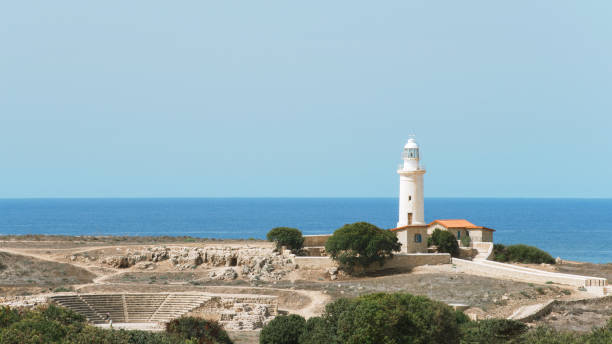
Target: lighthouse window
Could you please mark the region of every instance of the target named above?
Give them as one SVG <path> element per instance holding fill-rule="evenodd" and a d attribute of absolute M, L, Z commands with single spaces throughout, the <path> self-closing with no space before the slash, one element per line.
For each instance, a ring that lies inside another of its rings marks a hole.
<path fill-rule="evenodd" d="M 411 148 L 409 149 L 408 150 L 408 157 L 411 158 L 418 158 L 418 149 L 416 148 Z"/>
<path fill-rule="evenodd" d="M 409 201 L 413 200 L 412 199 L 412 196 L 409 196 Z"/>
<path fill-rule="evenodd" d="M 414 237 L 414 242 L 416 243 L 420 243 L 422 242 L 422 238 L 421 234 L 415 234 Z"/>

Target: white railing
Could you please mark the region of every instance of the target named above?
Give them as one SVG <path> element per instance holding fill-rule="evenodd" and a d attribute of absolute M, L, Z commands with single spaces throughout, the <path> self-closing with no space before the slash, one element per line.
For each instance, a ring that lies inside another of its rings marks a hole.
<path fill-rule="evenodd" d="M 418 166 L 416 170 L 418 171 L 422 170 L 426 170 L 426 169 L 425 165 L 422 165 Z M 404 170 L 404 164 L 399 164 L 398 166 L 398 170 Z"/>

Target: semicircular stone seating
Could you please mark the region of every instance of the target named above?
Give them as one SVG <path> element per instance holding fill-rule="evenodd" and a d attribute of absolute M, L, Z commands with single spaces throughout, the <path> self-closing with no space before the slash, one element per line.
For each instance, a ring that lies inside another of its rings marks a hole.
<path fill-rule="evenodd" d="M 86 317 L 89 322 L 96 324 L 106 323 L 109 319 L 116 323 L 145 323 L 150 322 L 165 323 L 193 311 L 196 316 L 216 314 L 215 318 L 226 327 L 234 329 L 253 329 L 258 328 L 271 319 L 277 314 L 277 297 L 265 295 L 227 294 L 222 295 L 199 293 L 124 293 L 122 294 L 66 294 L 50 296 L 50 301 L 79 313 Z"/>

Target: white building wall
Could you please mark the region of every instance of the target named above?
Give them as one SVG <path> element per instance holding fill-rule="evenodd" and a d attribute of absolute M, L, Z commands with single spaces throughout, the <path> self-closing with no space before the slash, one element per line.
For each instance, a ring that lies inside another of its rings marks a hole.
<path fill-rule="evenodd" d="M 403 163 L 397 171 L 400 176 L 399 209 L 397 227 L 402 227 L 408 225 L 420 225 L 425 224 L 424 213 L 424 201 L 423 178 L 425 171 L 420 165 L 420 156 L 419 147 L 415 140 L 411 137 L 406 144 L 402 155 Z"/>
<path fill-rule="evenodd" d="M 398 221 L 397 228 L 411 224 L 425 224 L 424 215 L 424 207 L 423 170 L 413 171 L 405 171 L 401 170 L 397 172 L 400 174 L 400 185 L 399 206 Z M 409 223 L 409 213 L 412 213 L 412 223 Z"/>

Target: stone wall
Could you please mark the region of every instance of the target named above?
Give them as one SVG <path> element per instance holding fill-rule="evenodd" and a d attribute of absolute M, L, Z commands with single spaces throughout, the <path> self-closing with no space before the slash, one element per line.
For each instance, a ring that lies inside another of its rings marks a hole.
<path fill-rule="evenodd" d="M 323 235 L 305 235 L 304 238 L 304 242 L 303 246 L 306 247 L 320 247 L 325 246 L 326 243 L 329 238 L 333 234 L 325 234 Z"/>
<path fill-rule="evenodd" d="M 459 250 L 459 258 L 464 259 L 472 260 L 478 253 L 478 250 L 473 248 L 467 247 L 460 247 Z"/>
<path fill-rule="evenodd" d="M 275 317 L 278 313 L 278 305 L 276 296 L 259 295 L 230 295 L 216 296 L 186 314 L 186 316 L 200 317 L 205 319 L 218 321 L 223 325 L 226 330 L 253 330 L 261 328 Z"/>
<path fill-rule="evenodd" d="M 333 267 L 337 267 L 337 265 L 330 257 L 326 256 L 296 256 L 294 259 L 299 269 L 313 270 L 326 269 Z"/>
<path fill-rule="evenodd" d="M 493 240 L 493 232 L 489 230 L 481 229 L 470 229 L 469 231 L 471 240 L 475 242 L 492 242 Z"/>
<path fill-rule="evenodd" d="M 425 226 L 412 226 L 407 228 L 395 231 L 398 241 L 402 244 L 401 251 L 403 253 L 427 253 L 427 238 L 428 240 L 427 227 Z M 417 242 L 417 235 L 421 236 L 420 237 L 420 242 Z"/>
<path fill-rule="evenodd" d="M 601 288 L 607 285 L 606 279 L 602 278 L 591 277 L 558 273 L 551 272 L 523 267 L 514 265 L 489 261 L 470 261 L 453 258 L 452 261 L 457 267 L 458 271 L 492 278 L 507 279 L 531 283 L 544 284 L 549 281 L 554 283 L 574 286 L 579 287 L 594 285 Z"/>
<path fill-rule="evenodd" d="M 398 254 L 394 255 L 393 259 L 387 260 L 382 267 L 377 264 L 372 264 L 367 270 L 368 272 L 389 269 L 394 269 L 402 271 L 408 271 L 418 266 L 429 265 L 450 264 L 451 258 L 449 254 L 445 253 L 418 253 L 414 254 Z M 312 269 L 323 270 L 338 266 L 337 263 L 328 257 L 295 257 L 295 260 L 300 269 Z"/>

